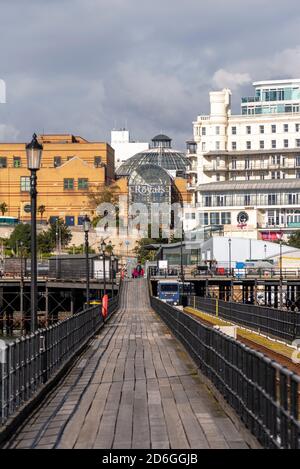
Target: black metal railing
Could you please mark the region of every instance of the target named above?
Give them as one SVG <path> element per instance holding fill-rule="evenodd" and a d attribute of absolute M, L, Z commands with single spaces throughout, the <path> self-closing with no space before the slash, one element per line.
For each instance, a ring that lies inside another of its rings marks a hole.
<path fill-rule="evenodd" d="M 183 312 L 151 296 L 151 305 L 184 345 L 203 373 L 214 385 L 240 417 L 245 425 L 265 448 L 285 448 L 300 449 L 299 399 L 300 385 L 300 377 L 265 356 L 215 329 L 205 326 Z"/>
<path fill-rule="evenodd" d="M 266 307 L 233 302 L 228 302 L 212 298 L 192 297 L 188 297 L 188 305 L 195 308 L 233 322 L 288 341 L 293 341 L 300 338 L 300 312 L 289 311 Z"/>
<path fill-rule="evenodd" d="M 10 343 L 0 342 L 0 428 L 12 416 L 17 413 L 19 408 L 36 394 L 42 386 L 82 348 L 103 325 L 104 321 L 101 310 L 101 306 L 97 305 L 76 314 L 66 319 L 46 328 L 38 330 L 33 334 L 17 339 Z M 119 295 L 109 301 L 107 320 L 118 308 Z"/>

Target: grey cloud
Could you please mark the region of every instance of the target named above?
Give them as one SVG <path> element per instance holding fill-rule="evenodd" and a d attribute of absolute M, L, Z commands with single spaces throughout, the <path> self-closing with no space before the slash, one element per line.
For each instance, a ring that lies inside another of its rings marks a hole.
<path fill-rule="evenodd" d="M 211 0 L 207 2 L 196 0 L 153 0 L 149 2 L 140 0 L 28 0 L 1 0 L 0 33 L 0 77 L 7 83 L 7 104 L 0 106 L 1 139 L 28 139 L 33 130 L 49 132 L 62 131 L 73 132 L 94 140 L 109 139 L 109 132 L 115 122 L 123 127 L 127 121 L 135 137 L 148 140 L 161 129 L 173 137 L 177 146 L 183 149 L 184 141 L 192 135 L 192 123 L 197 114 L 208 111 L 208 92 L 214 87 L 233 86 L 234 111 L 238 113 L 240 94 L 251 94 L 251 83 L 246 84 L 246 78 L 261 79 L 300 75 L 298 30 L 300 7 L 298 0 L 289 0 L 283 4 L 269 0 Z"/>

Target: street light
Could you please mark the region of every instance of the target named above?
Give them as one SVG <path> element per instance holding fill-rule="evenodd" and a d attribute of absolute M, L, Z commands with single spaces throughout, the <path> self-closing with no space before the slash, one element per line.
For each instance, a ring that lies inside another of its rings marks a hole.
<path fill-rule="evenodd" d="M 103 272 L 104 286 L 104 290 L 103 295 L 106 295 L 106 279 L 105 262 L 105 254 L 106 244 L 104 240 L 103 239 L 100 245 L 100 248 L 102 256 L 103 264 Z"/>
<path fill-rule="evenodd" d="M 231 276 L 231 238 L 228 239 L 229 256 L 229 273 Z"/>
<path fill-rule="evenodd" d="M 111 273 L 111 277 L 112 293 L 112 298 L 114 298 L 114 267 L 115 257 L 113 253 L 113 251 L 110 257 L 111 267 L 110 265 Z"/>
<path fill-rule="evenodd" d="M 280 272 L 280 289 L 279 296 L 280 294 L 279 303 L 280 307 L 282 307 L 283 282 L 282 267 L 282 238 L 283 234 L 284 233 L 280 232 L 276 234 L 277 239 L 279 240 L 280 250 L 280 256 L 279 260 L 280 266 L 279 264 Z"/>
<path fill-rule="evenodd" d="M 37 135 L 33 134 L 32 141 L 26 145 L 27 167 L 31 174 L 30 179 L 31 214 L 31 315 L 30 328 L 32 333 L 34 333 L 37 327 L 37 246 L 36 223 L 37 199 L 37 177 L 36 172 L 40 169 L 43 147 L 37 140 Z"/>
<path fill-rule="evenodd" d="M 265 257 L 266 260 L 267 254 L 267 246 L 265 243 L 264 247 L 264 251 Z"/>
<path fill-rule="evenodd" d="M 90 301 L 90 299 L 89 301 L 90 295 L 90 287 L 89 256 L 89 234 L 90 226 L 91 226 L 89 217 L 86 214 L 83 221 L 83 228 L 85 235 L 85 245 L 86 265 L 86 305 L 88 309 Z"/>

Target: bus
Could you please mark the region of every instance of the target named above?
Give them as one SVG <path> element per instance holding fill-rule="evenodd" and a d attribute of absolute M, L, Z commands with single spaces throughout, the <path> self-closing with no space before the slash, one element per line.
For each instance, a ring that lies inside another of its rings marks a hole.
<path fill-rule="evenodd" d="M 157 294 L 158 298 L 167 303 L 176 306 L 183 303 L 183 298 L 194 294 L 194 285 L 190 282 L 181 282 L 177 280 L 159 280 L 157 288 Z"/>
<path fill-rule="evenodd" d="M 19 219 L 15 217 L 1 216 L 0 217 L 0 225 L 8 225 L 13 226 L 19 224 Z"/>

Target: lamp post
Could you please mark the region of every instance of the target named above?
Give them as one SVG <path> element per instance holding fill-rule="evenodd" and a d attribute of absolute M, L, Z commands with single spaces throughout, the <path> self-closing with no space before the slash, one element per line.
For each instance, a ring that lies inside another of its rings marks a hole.
<path fill-rule="evenodd" d="M 36 172 L 40 169 L 43 147 L 37 140 L 37 135 L 33 134 L 32 141 L 26 145 L 27 167 L 31 174 L 30 177 L 30 186 L 31 208 L 31 312 L 30 329 L 33 334 L 37 327 L 37 246 L 36 223 L 37 199 L 37 177 Z"/>
<path fill-rule="evenodd" d="M 103 295 L 106 295 L 106 279 L 105 262 L 105 254 L 106 244 L 104 240 L 102 240 L 100 247 L 102 256 L 103 264 L 103 272 L 104 288 Z"/>
<path fill-rule="evenodd" d="M 283 285 L 282 264 L 282 239 L 283 233 L 281 232 L 276 234 L 277 238 L 279 241 L 280 248 L 279 267 L 280 271 L 279 290 L 279 304 L 280 308 L 282 307 L 282 303 Z"/>
<path fill-rule="evenodd" d="M 21 262 L 20 271 L 20 275 L 21 281 L 22 283 L 24 279 L 23 262 L 23 241 L 20 241 L 20 264 Z"/>
<path fill-rule="evenodd" d="M 183 243 L 184 233 L 183 222 L 183 218 L 182 220 L 181 240 L 180 249 L 180 272 L 181 280 L 184 284 L 184 275 L 183 258 Z"/>
<path fill-rule="evenodd" d="M 113 251 L 110 257 L 111 267 L 110 266 L 111 273 L 111 277 L 112 293 L 112 298 L 114 298 L 114 267 L 115 257 L 113 253 Z"/>
<path fill-rule="evenodd" d="M 231 277 L 231 238 L 229 238 L 228 241 L 229 257 L 229 273 Z"/>
<path fill-rule="evenodd" d="M 85 235 L 85 246 L 86 266 L 86 305 L 87 309 L 89 307 L 90 299 L 90 279 L 89 258 L 89 240 L 90 220 L 89 218 L 86 214 L 83 221 L 83 228 Z"/>
<path fill-rule="evenodd" d="M 268 245 L 264 244 L 264 254 L 266 256 L 264 256 L 266 260 L 267 254 L 267 246 Z"/>

